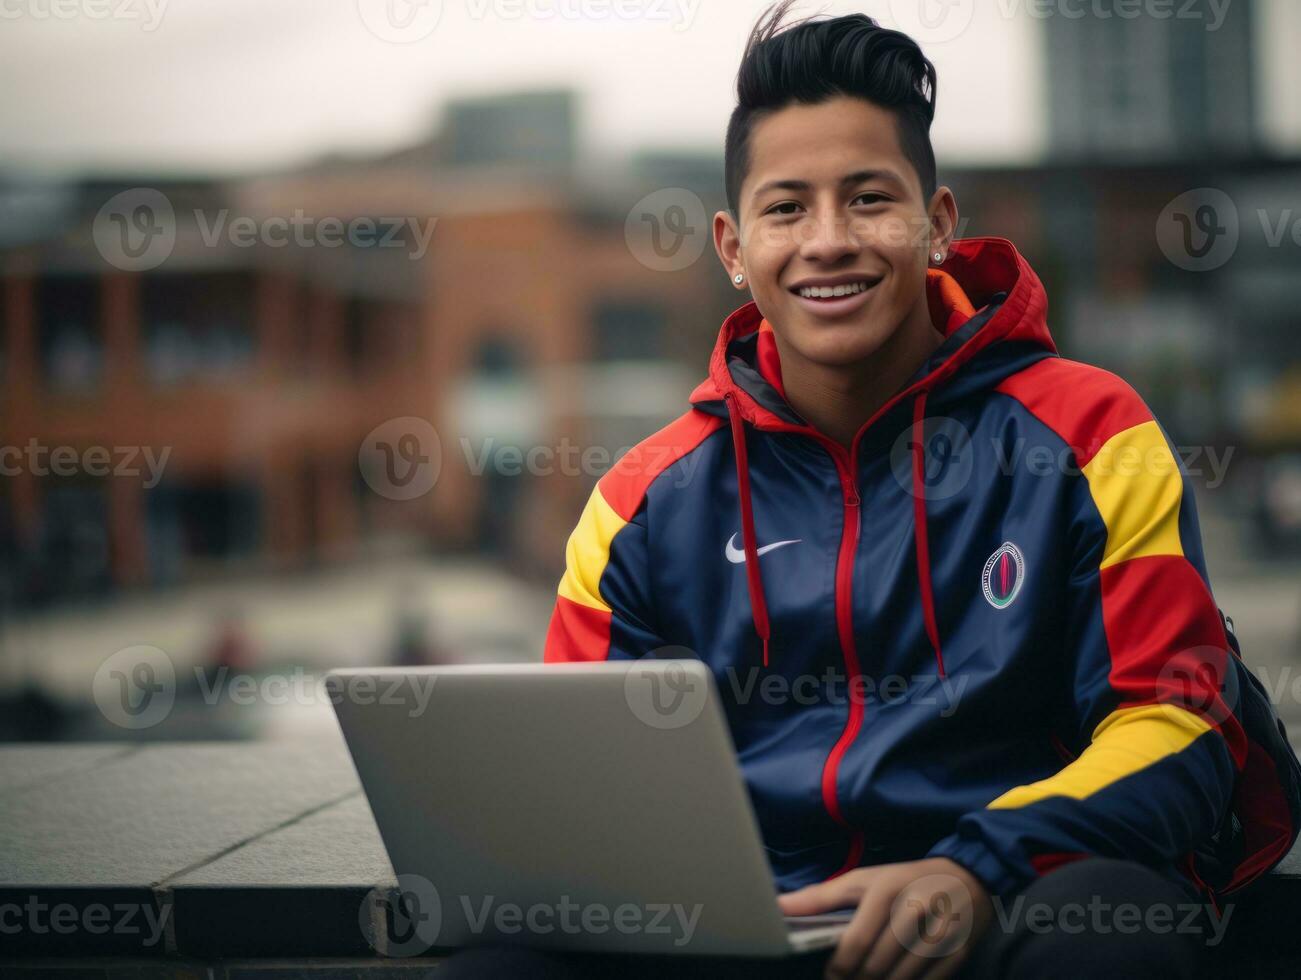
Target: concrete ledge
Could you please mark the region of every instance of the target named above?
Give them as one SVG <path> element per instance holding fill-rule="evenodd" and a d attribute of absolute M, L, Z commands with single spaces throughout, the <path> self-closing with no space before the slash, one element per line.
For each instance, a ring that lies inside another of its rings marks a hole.
<path fill-rule="evenodd" d="M 138 746 L 66 745 L 0 747 L 0 905 L 42 906 L 46 911 L 24 915 L 21 930 L 0 937 L 0 973 L 6 976 L 38 964 L 75 974 L 150 976 L 156 968 L 203 976 L 202 963 L 245 961 L 239 971 L 262 977 L 342 969 L 355 976 L 362 963 L 381 964 L 412 978 L 433 967 L 431 960 L 376 960 L 389 943 L 382 914 L 363 919 L 363 899 L 373 888 L 394 889 L 397 883 L 341 739 L 308 742 L 157 743 Z M 1301 851 L 1298 847 L 1267 879 L 1234 900 L 1235 918 L 1216 957 L 1238 976 L 1296 975 L 1301 966 L 1301 932 L 1294 924 L 1301 905 Z M 48 921 L 56 905 L 63 920 Z"/>

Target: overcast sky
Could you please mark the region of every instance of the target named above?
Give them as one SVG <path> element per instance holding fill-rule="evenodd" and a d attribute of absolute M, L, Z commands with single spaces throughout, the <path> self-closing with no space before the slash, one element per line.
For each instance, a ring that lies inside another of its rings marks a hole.
<path fill-rule="evenodd" d="M 749 26 L 768 0 L 440 0 L 301 0 L 0 0 L 0 167 L 61 174 L 106 171 L 248 171 L 286 166 L 327 153 L 382 151 L 420 139 L 431 130 L 446 97 L 543 85 L 570 85 L 581 94 L 580 138 L 586 150 L 617 154 L 640 148 L 720 150 L 739 53 Z M 802 3 L 804 13 L 864 11 L 916 35 L 940 72 L 940 103 L 934 132 L 938 153 L 951 159 L 998 161 L 1031 158 L 1043 149 L 1046 67 L 1039 42 L 1042 23 L 1026 11 L 1036 0 L 957 0 L 946 21 L 928 29 L 915 19 L 916 0 Z M 1294 0 L 1260 0 L 1257 78 L 1268 137 L 1277 145 L 1301 149 L 1301 5 Z M 1227 0 L 1180 0 L 1212 10 Z M 1068 10 L 1092 0 L 1054 0 Z"/>

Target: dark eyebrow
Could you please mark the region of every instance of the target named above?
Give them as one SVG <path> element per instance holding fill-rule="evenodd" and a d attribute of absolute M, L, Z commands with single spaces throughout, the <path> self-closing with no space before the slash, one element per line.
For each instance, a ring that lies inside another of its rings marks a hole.
<path fill-rule="evenodd" d="M 891 181 L 897 184 L 903 183 L 898 174 L 888 169 L 882 169 L 876 170 L 868 169 L 853 172 L 842 177 L 840 182 L 841 186 L 851 185 L 875 179 Z M 768 191 L 775 190 L 785 190 L 803 192 L 810 190 L 811 186 L 810 182 L 794 179 L 768 181 L 755 190 L 755 196 L 759 196 Z"/>

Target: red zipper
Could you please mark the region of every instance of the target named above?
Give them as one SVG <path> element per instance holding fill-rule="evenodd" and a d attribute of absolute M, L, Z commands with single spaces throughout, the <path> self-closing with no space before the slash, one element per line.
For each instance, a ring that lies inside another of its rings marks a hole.
<path fill-rule="evenodd" d="M 853 568 L 861 526 L 861 502 L 854 475 L 853 457 L 856 453 L 857 443 L 856 439 L 849 457 L 837 443 L 828 445 L 842 483 L 844 517 L 835 576 L 835 608 L 837 627 L 850 693 L 849 715 L 842 733 L 825 762 L 822 777 L 822 795 L 825 808 L 835 821 L 852 832 L 850 847 L 845 864 L 833 877 L 858 866 L 863 852 L 864 838 L 862 831 L 853 829 L 843 815 L 837 796 L 837 778 L 840 762 L 862 727 L 864 708 L 861 699 L 854 697 L 852 685 L 860 670 L 854 640 L 852 615 L 853 603 Z"/>
<path fill-rule="evenodd" d="M 919 390 L 919 382 L 888 400 L 857 430 L 847 454 L 841 444 L 806 425 L 776 424 L 772 429 L 808 435 L 825 447 L 835 464 L 842 486 L 844 517 L 835 577 L 835 609 L 838 633 L 849 685 L 860 672 L 854 641 L 852 617 L 852 585 L 853 567 L 861 525 L 861 501 L 855 476 L 857 452 L 860 438 L 871 426 L 905 398 Z M 844 816 L 837 797 L 837 777 L 840 761 L 862 728 L 864 708 L 851 694 L 849 712 L 845 727 L 824 764 L 821 787 L 824 806 L 835 822 L 850 831 L 850 845 L 845 864 L 830 877 L 835 877 L 859 866 L 864 849 L 864 834 L 850 825 Z"/>

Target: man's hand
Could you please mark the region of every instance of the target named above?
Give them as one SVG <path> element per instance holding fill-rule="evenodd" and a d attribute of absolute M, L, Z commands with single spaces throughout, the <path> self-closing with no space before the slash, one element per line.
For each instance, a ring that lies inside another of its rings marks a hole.
<path fill-rule="evenodd" d="M 968 870 L 947 858 L 933 858 L 855 869 L 828 881 L 779 896 L 784 915 L 809 915 L 857 906 L 856 911 L 826 969 L 827 980 L 855 977 L 888 978 L 892 980 L 940 980 L 954 975 L 988 925 L 992 914 L 992 902 L 984 887 Z"/>

